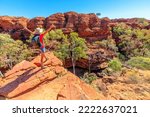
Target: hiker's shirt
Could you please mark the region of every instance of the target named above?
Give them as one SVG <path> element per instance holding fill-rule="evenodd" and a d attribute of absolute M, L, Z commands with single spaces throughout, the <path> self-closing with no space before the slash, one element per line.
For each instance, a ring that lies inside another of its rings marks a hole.
<path fill-rule="evenodd" d="M 40 49 L 41 48 L 45 48 L 45 45 L 43 39 L 45 34 L 40 34 L 39 38 L 41 45 Z"/>

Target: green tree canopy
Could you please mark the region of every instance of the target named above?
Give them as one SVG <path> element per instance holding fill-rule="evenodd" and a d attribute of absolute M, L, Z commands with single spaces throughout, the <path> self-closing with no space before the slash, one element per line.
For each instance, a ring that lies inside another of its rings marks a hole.
<path fill-rule="evenodd" d="M 56 56 L 63 60 L 68 59 L 66 58 L 70 58 L 72 61 L 73 68 L 74 74 L 75 72 L 75 67 L 76 61 L 82 58 L 86 58 L 87 56 L 86 52 L 87 48 L 86 44 L 85 39 L 79 37 L 78 34 L 79 33 L 72 32 L 72 34 L 71 32 L 69 36 L 68 34 L 68 37 L 62 40 L 62 41 L 59 45 L 57 51 L 55 52 Z"/>
<path fill-rule="evenodd" d="M 29 50 L 31 49 L 28 49 L 26 44 L 23 44 L 23 42 L 19 40 L 16 40 L 16 41 L 9 36 L 11 35 L 5 34 L 0 34 L 0 67 L 10 67 L 10 68 L 14 65 L 18 63 L 32 55 L 32 51 Z"/>

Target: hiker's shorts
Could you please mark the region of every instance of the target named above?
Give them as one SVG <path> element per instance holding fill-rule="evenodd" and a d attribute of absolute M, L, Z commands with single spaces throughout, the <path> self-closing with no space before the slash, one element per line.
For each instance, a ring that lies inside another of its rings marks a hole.
<path fill-rule="evenodd" d="M 45 53 L 46 52 L 46 48 L 44 47 L 40 47 L 41 52 Z"/>

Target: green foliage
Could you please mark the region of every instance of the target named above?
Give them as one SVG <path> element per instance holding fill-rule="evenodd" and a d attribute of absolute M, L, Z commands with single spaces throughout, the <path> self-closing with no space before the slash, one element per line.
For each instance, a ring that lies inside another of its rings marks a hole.
<path fill-rule="evenodd" d="M 57 40 L 61 40 L 61 39 L 65 38 L 65 36 L 62 30 L 60 29 L 55 29 L 57 30 L 53 30 L 48 33 L 49 38 L 53 40 L 53 39 Z"/>
<path fill-rule="evenodd" d="M 101 74 L 106 75 L 119 75 L 121 70 L 122 70 L 122 64 L 119 59 L 116 58 L 114 59 L 110 61 L 109 60 L 108 67 L 107 68 L 103 70 Z"/>
<path fill-rule="evenodd" d="M 119 36 L 126 34 L 124 35 L 130 35 L 132 32 L 132 28 L 124 23 L 120 23 L 115 27 L 113 29 L 113 33 L 114 31 L 116 35 Z"/>
<path fill-rule="evenodd" d="M 11 67 L 16 64 L 27 58 L 32 55 L 32 52 L 28 49 L 26 44 L 23 44 L 23 42 L 18 40 L 16 41 L 11 38 L 8 34 L 0 34 L 0 67 Z"/>
<path fill-rule="evenodd" d="M 68 55 L 69 51 L 69 45 L 64 43 L 63 44 L 59 44 L 57 51 L 53 53 L 57 56 L 57 57 L 64 61 L 65 59 L 69 58 L 69 53 Z"/>
<path fill-rule="evenodd" d="M 63 31 L 60 29 L 55 29 L 57 30 L 52 30 L 46 34 L 46 36 L 44 38 L 44 42 L 47 48 L 53 49 L 57 49 L 57 47 L 60 43 L 62 41 L 67 38 L 67 35 L 64 35 Z"/>
<path fill-rule="evenodd" d="M 95 80 L 98 78 L 95 73 L 86 73 L 83 75 L 84 76 L 80 78 L 86 82 L 86 83 L 90 84 Z"/>
<path fill-rule="evenodd" d="M 125 58 L 129 59 L 129 58 L 133 57 L 138 56 L 150 57 L 150 30 L 142 29 L 133 29 L 125 24 L 121 24 L 123 23 L 119 24 L 113 29 L 114 34 L 118 36 L 119 40 L 117 43 L 118 48 L 120 53 L 125 56 Z"/>
<path fill-rule="evenodd" d="M 139 18 L 137 23 L 141 26 L 145 26 L 144 27 L 149 25 L 149 23 L 146 19 L 142 18 Z"/>
<path fill-rule="evenodd" d="M 121 61 L 125 61 L 126 59 L 124 55 L 120 53 L 118 53 L 117 56 Z"/>
<path fill-rule="evenodd" d="M 74 32 L 70 33 L 70 34 L 68 38 L 63 40 L 61 44 L 60 43 L 56 52 L 55 52 L 58 57 L 64 60 L 64 59 L 69 58 L 75 57 L 73 58 L 76 60 L 77 60 L 81 58 L 86 58 L 87 56 L 86 57 L 86 52 L 87 46 L 86 48 L 85 40 L 82 38 L 78 37 L 78 34 Z M 63 58 L 62 56 L 63 54 Z"/>
<path fill-rule="evenodd" d="M 55 55 L 61 59 L 64 60 L 68 58 L 70 58 L 72 61 L 73 69 L 75 75 L 75 64 L 76 60 L 78 60 L 82 58 L 86 58 L 87 57 L 86 53 L 87 47 L 84 39 L 79 37 L 77 33 L 73 32 L 67 37 L 69 38 L 64 38 L 60 44 L 58 45 L 58 49 L 56 50 Z"/>
<path fill-rule="evenodd" d="M 102 48 L 103 48 L 114 51 L 115 52 L 119 51 L 118 50 L 117 46 L 116 45 L 116 41 L 115 43 L 114 39 L 104 39 L 106 40 L 97 41 L 93 44 L 95 44 Z"/>
<path fill-rule="evenodd" d="M 135 67 L 139 69 L 148 70 L 150 70 L 150 58 L 142 57 L 133 57 L 126 63 L 129 65 L 133 67 Z"/>
<path fill-rule="evenodd" d="M 121 71 L 122 65 L 122 63 L 118 60 L 120 59 L 114 59 L 110 61 L 108 65 L 109 68 L 113 70 L 111 71 L 118 72 L 116 71 Z"/>
<path fill-rule="evenodd" d="M 83 58 L 86 58 L 87 57 L 86 52 L 87 48 L 86 44 L 85 39 L 79 37 L 78 34 L 78 33 L 73 32 L 71 33 L 70 33 L 69 37 L 69 41 L 68 39 L 69 43 L 70 56 L 72 59 L 72 57 L 76 60 Z"/>

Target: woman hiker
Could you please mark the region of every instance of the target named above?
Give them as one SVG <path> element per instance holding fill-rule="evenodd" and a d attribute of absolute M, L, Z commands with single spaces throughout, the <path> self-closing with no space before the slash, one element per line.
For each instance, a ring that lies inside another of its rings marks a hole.
<path fill-rule="evenodd" d="M 41 51 L 41 68 L 44 68 L 43 62 L 44 64 L 44 57 L 46 62 L 48 59 L 45 54 L 46 51 L 45 46 L 43 39 L 44 36 L 51 30 L 55 28 L 55 26 L 53 24 L 49 27 L 51 28 L 48 28 L 44 33 L 42 28 L 36 28 L 34 32 L 33 32 L 27 28 L 25 28 L 26 30 L 30 32 L 30 33 L 34 35 L 32 39 L 32 45 L 33 43 L 38 45 Z"/>

